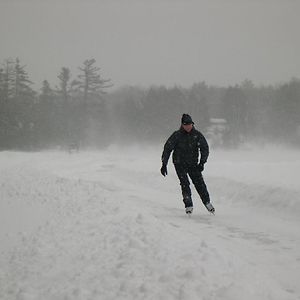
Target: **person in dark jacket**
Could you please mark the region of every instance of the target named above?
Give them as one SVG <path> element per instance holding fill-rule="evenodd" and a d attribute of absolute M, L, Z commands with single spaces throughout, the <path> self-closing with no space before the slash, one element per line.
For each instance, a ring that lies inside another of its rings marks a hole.
<path fill-rule="evenodd" d="M 172 151 L 173 153 L 172 157 L 176 172 L 180 182 L 184 205 L 185 205 L 186 213 L 190 214 L 193 210 L 193 201 L 192 201 L 189 177 L 192 181 L 203 203 L 209 212 L 214 213 L 215 210 L 210 201 L 210 197 L 202 175 L 204 169 L 204 165 L 207 161 L 209 154 L 209 147 L 205 138 L 201 132 L 195 129 L 191 116 L 187 114 L 183 114 L 181 120 L 181 127 L 171 135 L 165 143 L 162 155 L 162 161 L 161 174 L 164 176 L 168 175 L 167 168 L 168 161 Z M 199 161 L 199 150 L 201 155 Z"/>

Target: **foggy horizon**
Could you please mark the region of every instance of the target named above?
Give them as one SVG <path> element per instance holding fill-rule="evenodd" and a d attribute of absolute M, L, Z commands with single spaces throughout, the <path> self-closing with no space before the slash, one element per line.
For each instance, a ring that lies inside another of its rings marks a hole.
<path fill-rule="evenodd" d="M 52 147 L 67 147 L 74 142 L 86 146 L 96 145 L 102 147 L 120 139 L 123 143 L 133 141 L 154 142 L 161 141 L 167 133 L 178 128 L 181 113 L 191 113 L 196 122 L 205 132 L 213 136 L 218 146 L 237 147 L 247 141 L 269 141 L 284 142 L 299 147 L 300 125 L 299 119 L 300 71 L 300 40 L 298 32 L 300 21 L 298 15 L 300 1 L 252 1 L 246 0 L 212 1 L 205 0 L 119 1 L 88 1 L 70 0 L 45 2 L 34 0 L 22 1 L 18 0 L 10 1 L 0 1 L 0 36 L 1 42 L 0 65 L 0 125 L 1 149 L 42 149 Z M 224 119 L 225 125 L 214 124 L 213 118 Z M 110 79 L 113 86 L 108 89 L 105 79 Z M 118 89 L 126 86 L 131 88 Z"/>

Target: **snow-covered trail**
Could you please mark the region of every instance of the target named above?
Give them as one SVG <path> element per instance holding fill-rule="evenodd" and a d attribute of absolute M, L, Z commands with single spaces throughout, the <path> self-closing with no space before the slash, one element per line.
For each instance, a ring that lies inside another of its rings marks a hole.
<path fill-rule="evenodd" d="M 160 150 L 144 151 L 144 156 L 137 155 L 135 150 L 120 153 L 117 148 L 104 152 L 89 152 L 69 155 L 65 153 L 54 152 L 30 154 L 18 153 L 4 153 L 0 154 L 1 216 L 4 224 L 0 233 L 3 246 L 0 256 L 0 299 L 212 299 L 300 299 L 298 280 L 300 274 L 299 193 L 294 176 L 299 168 L 299 160 L 279 161 L 281 167 L 294 166 L 288 184 L 279 186 L 270 168 L 278 169 L 278 163 L 264 162 L 265 168 L 260 168 L 261 174 L 255 174 L 257 160 L 245 162 L 231 160 L 228 153 L 214 157 L 205 170 L 208 187 L 217 211 L 216 216 L 209 215 L 194 191 L 195 211 L 190 219 L 184 213 L 178 182 L 171 165 L 167 179 L 159 175 L 160 161 Z M 247 181 L 243 168 L 246 164 L 247 170 Z M 22 211 L 14 211 L 21 207 Z"/>

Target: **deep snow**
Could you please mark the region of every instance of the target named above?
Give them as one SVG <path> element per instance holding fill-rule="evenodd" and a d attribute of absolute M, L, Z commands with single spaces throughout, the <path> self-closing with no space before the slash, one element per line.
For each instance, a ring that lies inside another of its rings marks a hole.
<path fill-rule="evenodd" d="M 0 237 L 0 299 L 58 299 L 204 299 L 252 300 L 279 299 L 291 300 L 300 299 L 300 288 L 298 283 L 300 276 L 300 220 L 300 190 L 299 179 L 300 161 L 299 152 L 280 148 L 248 149 L 236 151 L 212 151 L 204 174 L 216 211 L 216 216 L 209 215 L 193 189 L 194 213 L 190 219 L 185 215 L 178 182 L 172 164 L 169 164 L 169 174 L 165 179 L 159 174 L 161 149 L 134 147 L 125 150 L 118 147 L 112 147 L 106 151 L 82 152 L 70 154 L 62 152 L 46 152 L 34 153 L 0 152 L 0 216 L 1 220 Z"/>

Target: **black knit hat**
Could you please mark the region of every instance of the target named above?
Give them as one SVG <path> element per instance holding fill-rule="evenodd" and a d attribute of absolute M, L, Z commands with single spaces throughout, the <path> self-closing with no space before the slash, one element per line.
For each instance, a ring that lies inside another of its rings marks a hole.
<path fill-rule="evenodd" d="M 184 125 L 193 124 L 195 123 L 193 122 L 191 116 L 187 114 L 183 114 L 181 119 L 181 123 Z"/>

